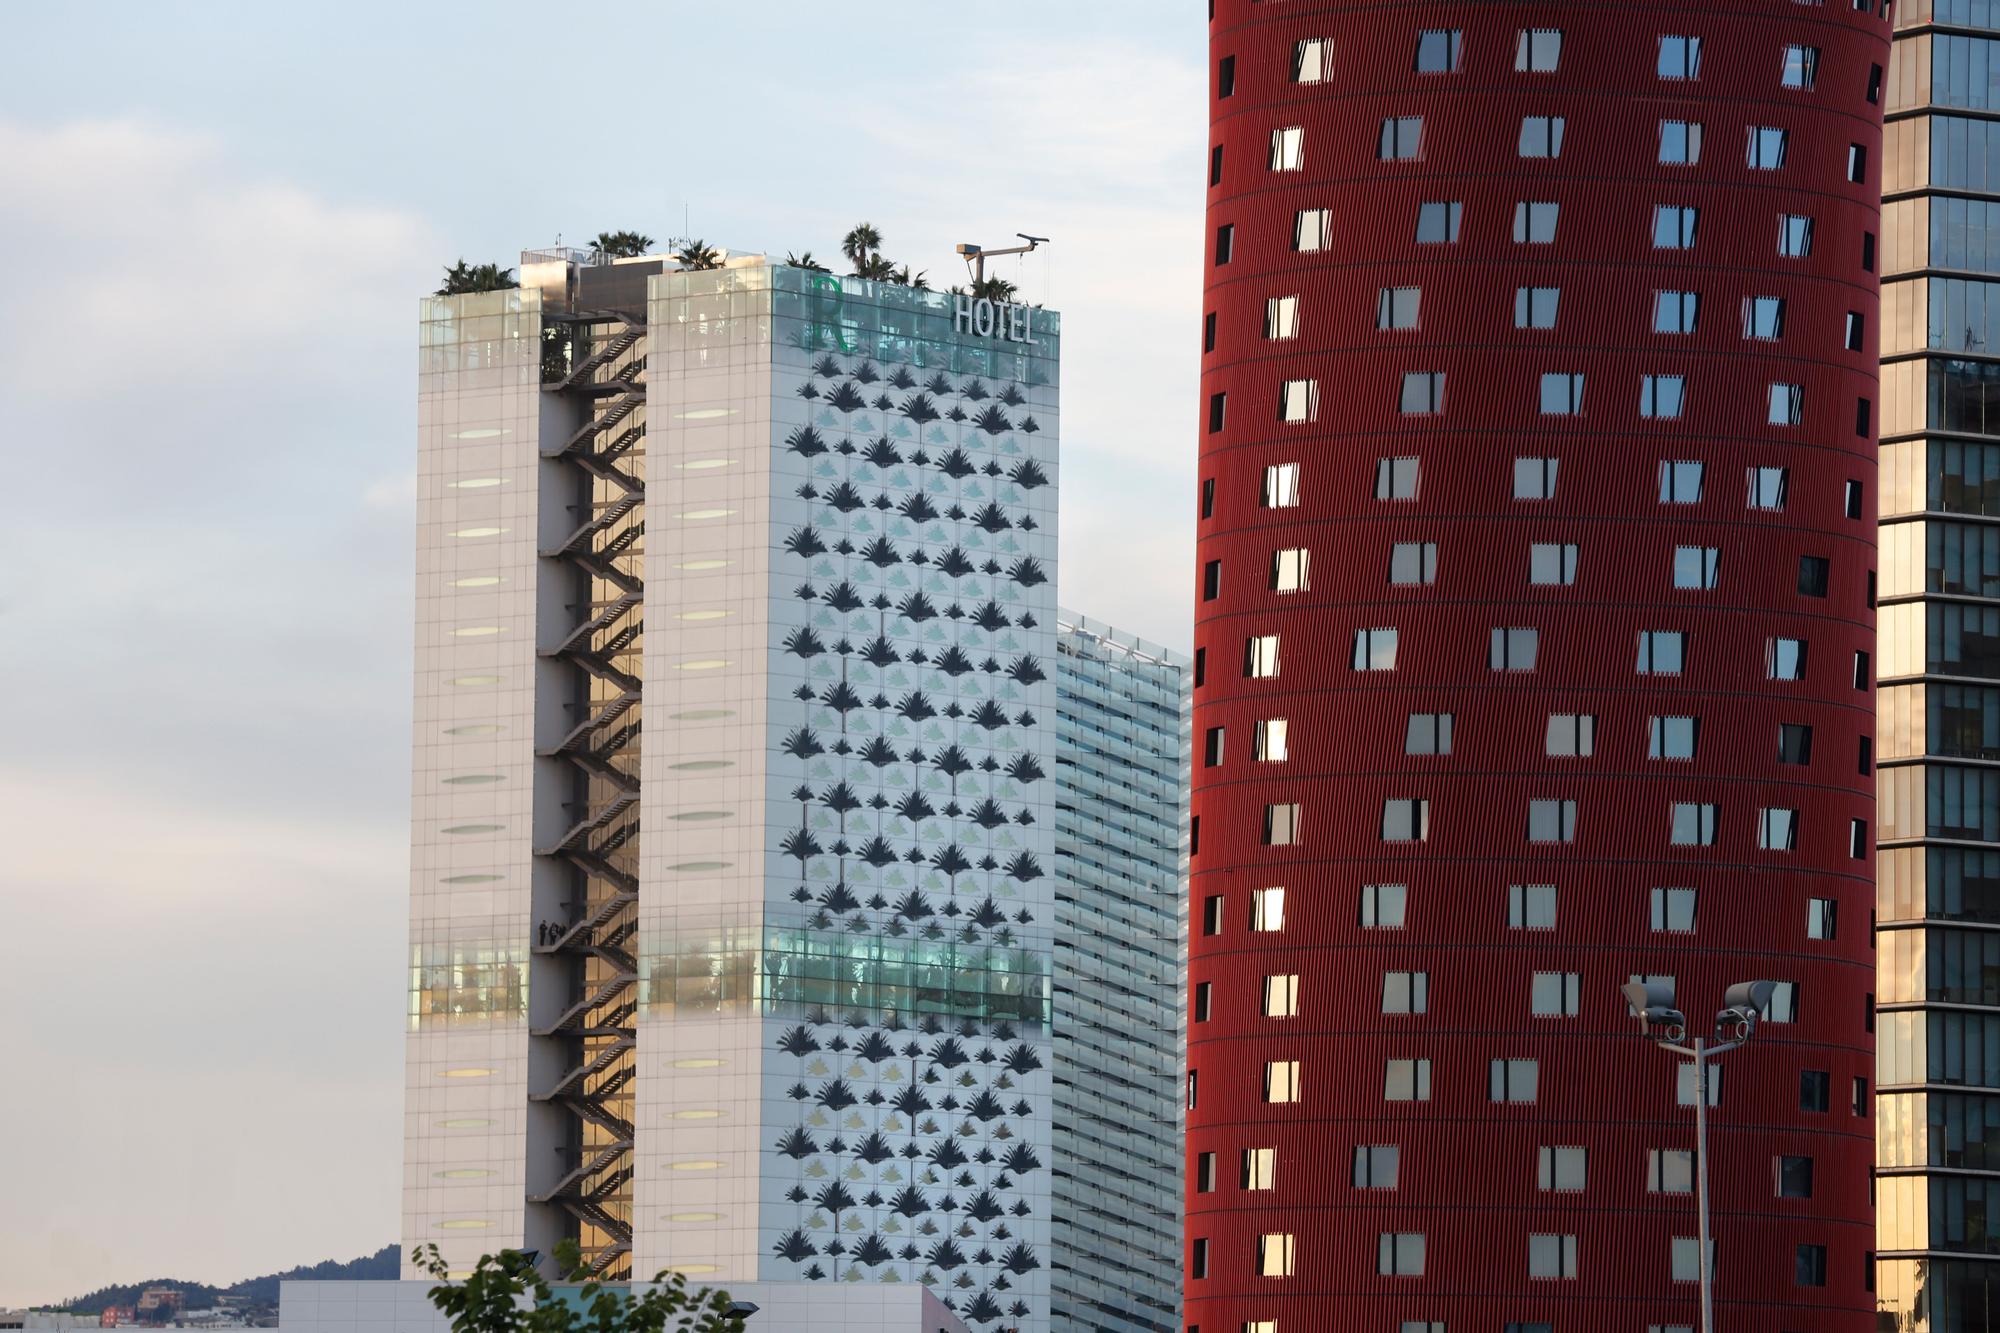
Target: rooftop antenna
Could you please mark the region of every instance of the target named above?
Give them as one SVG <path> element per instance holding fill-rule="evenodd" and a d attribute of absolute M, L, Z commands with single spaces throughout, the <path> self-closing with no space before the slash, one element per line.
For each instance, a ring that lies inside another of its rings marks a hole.
<path fill-rule="evenodd" d="M 985 262 L 987 258 L 1029 253 L 1035 250 L 1039 245 L 1049 243 L 1050 238 L 1034 236 L 1023 233 L 1015 234 L 1027 243 L 1021 246 L 997 249 L 987 249 L 977 243 L 961 243 L 956 246 L 956 252 L 964 257 L 976 284 L 985 280 Z"/>

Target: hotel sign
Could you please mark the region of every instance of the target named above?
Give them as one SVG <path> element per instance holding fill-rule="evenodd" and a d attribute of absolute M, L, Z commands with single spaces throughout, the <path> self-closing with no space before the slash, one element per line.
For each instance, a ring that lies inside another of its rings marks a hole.
<path fill-rule="evenodd" d="M 954 297 L 954 331 L 1030 345 L 1038 345 L 1032 333 L 1033 307 L 1009 302 L 997 302 L 960 293 Z"/>

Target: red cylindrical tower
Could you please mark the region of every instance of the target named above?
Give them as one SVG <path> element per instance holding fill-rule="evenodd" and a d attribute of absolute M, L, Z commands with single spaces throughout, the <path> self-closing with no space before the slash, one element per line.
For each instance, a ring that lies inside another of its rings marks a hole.
<path fill-rule="evenodd" d="M 1751 1043 L 1722 1057 L 1710 1131 L 1718 1316 L 1729 1328 L 1857 1333 L 1871 1324 L 1874 514 L 1880 99 L 1890 26 L 1879 6 L 1766 0 L 1730 7 L 1595 3 L 1378 5 L 1214 0 L 1200 487 L 1184 1324 L 1214 1333 L 1606 1332 L 1695 1325 L 1694 1109 L 1673 1060 L 1642 1039 L 1618 989 L 1634 977 L 1671 978 L 1695 1033 L 1706 1035 L 1729 982 L 1781 983 Z"/>

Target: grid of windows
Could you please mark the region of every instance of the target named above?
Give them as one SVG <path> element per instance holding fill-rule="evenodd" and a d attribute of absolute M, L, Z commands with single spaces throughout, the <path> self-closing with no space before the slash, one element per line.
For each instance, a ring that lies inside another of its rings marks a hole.
<path fill-rule="evenodd" d="M 1883 67 L 1833 58 L 1845 34 L 1817 33 L 1739 51 L 1701 15 L 1668 16 L 1638 39 L 1632 96 L 1659 99 L 1638 130 L 1641 169 L 1655 174 L 1654 189 L 1632 191 L 1620 214 L 1619 247 L 1646 246 L 1644 288 L 1618 303 L 1600 353 L 1590 350 L 1603 316 L 1578 249 L 1579 226 L 1597 226 L 1598 203 L 1572 221 L 1570 235 L 1558 233 L 1575 158 L 1589 170 L 1606 129 L 1560 92 L 1585 56 L 1602 49 L 1576 32 L 1525 25 L 1548 20 L 1507 14 L 1503 33 L 1467 18 L 1465 31 L 1401 23 L 1392 87 L 1453 89 L 1446 99 L 1417 93 L 1383 105 L 1338 147 L 1321 142 L 1324 121 L 1303 109 L 1326 94 L 1316 90 L 1280 89 L 1279 109 L 1255 130 L 1253 156 L 1268 132 L 1271 171 L 1299 173 L 1293 185 L 1264 187 L 1310 196 L 1336 151 L 1401 192 L 1394 210 L 1395 244 L 1445 247 L 1512 240 L 1516 263 L 1505 276 L 1476 292 L 1446 249 L 1368 271 L 1342 298 L 1343 315 L 1304 273 L 1346 268 L 1358 257 L 1332 228 L 1331 210 L 1300 209 L 1287 199 L 1298 251 L 1328 249 L 1325 259 L 1288 258 L 1282 286 L 1253 298 L 1264 303 L 1264 338 L 1299 338 L 1302 306 L 1313 311 L 1308 348 L 1334 326 L 1365 329 L 1374 293 L 1368 357 L 1339 364 L 1367 372 L 1338 374 L 1279 347 L 1261 372 L 1230 384 L 1253 413 L 1230 419 L 1246 450 L 1264 448 L 1272 387 L 1278 390 L 1278 422 L 1298 435 L 1270 436 L 1315 471 L 1311 500 L 1302 502 L 1299 465 L 1258 463 L 1264 509 L 1303 508 L 1302 515 L 1274 516 L 1247 564 L 1270 562 L 1268 590 L 1293 600 L 1253 604 L 1295 615 L 1306 604 L 1342 619 L 1290 644 L 1286 691 L 1340 692 L 1339 708 L 1372 710 L 1371 735 L 1399 735 L 1406 779 L 1314 824 L 1315 839 L 1340 836 L 1331 830 L 1356 823 L 1381 840 L 1365 852 L 1387 865 L 1436 866 L 1441 848 L 1462 849 L 1465 830 L 1498 820 L 1530 876 L 1569 883 L 1596 916 L 1601 872 L 1586 863 L 1605 833 L 1635 844 L 1623 855 L 1660 858 L 1643 877 L 1627 877 L 1613 915 L 1632 939 L 1662 948 L 1693 947 L 1664 937 L 1701 935 L 1700 897 L 1714 867 L 1750 861 L 1788 875 L 1818 873 L 1823 847 L 1868 855 L 1866 820 L 1817 814 L 1819 796 L 1847 773 L 1848 730 L 1821 731 L 1821 755 L 1813 755 L 1815 720 L 1824 723 L 1820 687 L 1807 688 L 1808 635 L 1821 638 L 1838 677 L 1850 649 L 1847 630 L 1873 609 L 1873 575 L 1856 546 L 1815 539 L 1830 517 L 1865 522 L 1866 498 L 1849 479 L 1862 464 L 1840 457 L 1833 480 L 1803 464 L 1802 448 L 1831 453 L 1850 448 L 1845 438 L 1827 441 L 1824 413 L 1843 438 L 1852 393 L 1807 368 L 1842 353 L 1841 366 L 1865 351 L 1869 311 L 1846 289 L 1873 270 L 1874 236 L 1855 237 L 1844 212 L 1817 238 L 1814 215 L 1782 211 L 1846 196 L 1831 181 L 1866 181 L 1868 145 L 1821 139 L 1815 109 L 1839 100 L 1843 116 L 1879 96 Z M 1384 1065 L 1383 1099 L 1423 1103 L 1432 1097 L 1430 982 L 1463 1000 L 1447 972 L 1411 970 L 1401 957 L 1365 969 L 1380 980 L 1380 1014 L 1410 1036 Z M 1439 1098 L 1488 1070 L 1487 1098 L 1497 1106 L 1558 1105 L 1567 1068 L 1535 1059 L 1535 1051 L 1489 1047 L 1469 1069 L 1454 1060 L 1438 1065 Z M 1600 983 L 1564 969 L 1546 942 L 1509 937 L 1538 952 L 1536 966 L 1520 969 L 1510 1005 L 1547 1031 L 1577 1017 Z M 1494 158 L 1487 166 L 1499 185 L 1459 187 L 1456 98 L 1483 80 L 1504 81 L 1515 99 L 1487 124 Z M 1366 931 L 1403 930 L 1417 891 L 1419 917 L 1455 900 L 1431 895 L 1416 869 L 1407 883 L 1338 885 L 1340 910 Z M 1488 392 L 1487 367 L 1431 351 L 1471 310 L 1487 325 L 1507 322 L 1506 293 L 1512 289 L 1512 332 L 1503 342 L 1512 379 Z M 1536 1149 L 1535 1188 L 1541 1191 L 1594 1190 L 1616 1174 L 1620 1190 L 1635 1190 L 1633 1162 L 1589 1172 L 1583 1148 L 1549 1144 Z M 1487 893 L 1504 889 L 1508 931 L 1556 931 L 1559 884 L 1507 883 L 1493 875 Z M 1491 812 L 1467 809 L 1450 784 L 1476 769 L 1554 775 Z M 1526 1234 L 1525 1276 L 1548 1283 L 1579 1277 L 1578 1236 L 1560 1228 Z M 1838 901 L 1828 890 L 1788 898 L 1788 941 L 1835 940 Z M 1487 708 L 1458 703 L 1461 685 L 1512 696 L 1543 720 L 1543 753 L 1534 754 L 1532 731 L 1497 730 Z M 1299 35 L 1297 20 L 1285 36 L 1291 81 L 1300 85 L 1335 81 L 1333 43 Z M 1396 1190 L 1401 1161 L 1395 1144 L 1352 1141 L 1354 1189 Z M 1396 1278 L 1424 1273 L 1423 1236 L 1413 1232 L 1381 1232 L 1378 1272 Z M 1679 1195 L 1691 1188 L 1689 1153 L 1664 1145 L 1648 1154 L 1645 1189 Z M 1266 637 L 1225 604 L 1218 622 L 1250 636 L 1245 675 L 1276 677 L 1278 626 Z M 1318 746 L 1332 746 L 1344 771 L 1373 771 L 1361 727 L 1321 729 L 1305 710 Z M 1812 1158 L 1782 1153 L 1774 1159 L 1774 1197 L 1810 1202 L 1815 1197 Z M 1459 450 L 1462 434 L 1499 423 L 1522 451 L 1495 466 Z M 1298 1012 L 1298 978 L 1289 972 L 1249 979 L 1262 986 L 1262 1015 L 1282 1019 Z M 1314 451 L 1346 429 L 1350 402 L 1380 445 L 1356 460 Z M 1563 785 L 1581 782 L 1625 783 L 1636 770 L 1649 775 L 1644 795 L 1619 811 L 1579 784 L 1581 803 Z M 1258 1233 L 1254 1271 L 1264 1277 L 1291 1276 L 1290 1233 Z M 1467 517 L 1503 513 L 1514 526 L 1511 545 L 1460 543 Z M 1478 671 L 1478 644 L 1444 614 L 1487 598 L 1485 673 Z M 1568 444 L 1580 429 L 1636 443 L 1636 457 L 1609 468 L 1604 450 Z M 1266 1100 L 1296 1100 L 1300 1077 L 1293 1061 L 1266 1062 Z M 1631 678 L 1579 684 L 1578 663 L 1605 659 L 1609 677 L 1623 670 L 1614 638 L 1635 646 Z M 1813 286 L 1832 257 L 1814 253 L 1839 248 L 1844 291 L 1830 312 Z M 1247 817 L 1297 829 L 1302 809 L 1260 794 Z M 1358 513 L 1352 546 L 1323 540 L 1297 526 Z M 1581 520 L 1611 513 L 1644 521 L 1629 537 L 1644 557 L 1628 561 L 1618 534 Z M 1800 1021 L 1799 986 L 1781 981 L 1765 1018 L 1773 1024 Z M 1796 1259 L 1799 1284 L 1827 1283 L 1824 1250 L 1801 1244 Z M 1737 700 L 1754 685 L 1788 706 L 1754 714 L 1755 744 Z M 1665 1265 L 1676 1280 L 1692 1281 L 1693 1241 L 1674 1237 Z M 1755 65 L 1759 100 L 1730 107 L 1739 70 Z M 1445 1327 L 1435 1313 L 1419 1308 L 1389 1327 L 1432 1333 Z M 1656 597 L 1645 618 L 1627 617 L 1628 587 L 1645 587 Z M 1725 887 L 1709 887 L 1713 913 L 1741 911 Z M 1689 1106 L 1698 1093 L 1687 1070 L 1676 1071 L 1676 1096 Z M 1238 580 L 1232 551 L 1231 592 L 1259 595 L 1256 576 Z M 1865 653 L 1853 659 L 1856 689 L 1872 688 Z M 1871 428 L 1869 395 L 1854 408 L 1864 442 Z M 1871 778 L 1871 740 L 1861 738 L 1860 774 Z M 1467 580 L 1487 578 L 1517 591 L 1495 595 Z M 1710 1069 L 1709 1103 L 1719 1105 L 1721 1070 Z M 1256 758 L 1268 761 L 1264 727 L 1257 721 Z M 1503 1316 L 1499 1324 L 1524 1331 L 1545 1326 Z M 1703 704 L 1728 680 L 1731 703 Z M 1308 571 L 1308 540 L 1320 546 L 1320 568 Z M 1291 781 L 1292 769 L 1260 774 L 1260 781 Z M 1736 135 L 1743 135 L 1744 163 L 1731 165 Z M 1720 581 L 1724 547 L 1730 548 L 1731 580 Z M 1641 703 L 1605 703 L 1610 688 Z M 1737 786 L 1713 781 L 1723 761 Z M 1272 1069 L 1289 1097 L 1271 1098 Z M 1421 455 L 1433 470 L 1420 496 Z M 1340 190 L 1330 200 L 1352 228 Z M 1743 508 L 1736 507 L 1738 469 L 1744 470 Z M 1591 544 L 1592 566 L 1581 568 L 1581 545 Z M 1343 70 L 1356 59 L 1342 36 Z M 1587 396 L 1587 379 L 1600 379 L 1600 393 Z"/>

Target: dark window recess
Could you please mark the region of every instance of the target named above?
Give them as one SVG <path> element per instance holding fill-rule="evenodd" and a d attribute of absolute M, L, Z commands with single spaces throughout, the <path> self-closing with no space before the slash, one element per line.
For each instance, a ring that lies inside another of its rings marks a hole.
<path fill-rule="evenodd" d="M 1225 730 L 1221 727 L 1211 727 L 1206 730 L 1204 740 L 1204 767 L 1218 767 L 1223 761 Z"/>
<path fill-rule="evenodd" d="M 1867 736 L 1858 737 L 1858 772 L 1862 775 L 1869 775 L 1873 772 L 1872 738 Z"/>
<path fill-rule="evenodd" d="M 1845 482 L 1843 498 L 1844 515 L 1850 518 L 1861 518 L 1863 514 L 1863 482 L 1851 479 Z"/>
<path fill-rule="evenodd" d="M 1209 180 L 1210 187 L 1221 185 L 1224 156 L 1224 146 L 1219 144 L 1212 147 Z"/>
<path fill-rule="evenodd" d="M 1202 925 L 1202 935 L 1207 936 L 1219 936 L 1223 929 L 1223 911 L 1225 899 L 1223 895 L 1210 895 L 1204 898 Z"/>
<path fill-rule="evenodd" d="M 1226 413 L 1226 401 L 1227 397 L 1225 392 L 1212 393 L 1209 400 L 1208 433 L 1218 433 L 1223 429 Z"/>
<path fill-rule="evenodd" d="M 1853 688 L 1866 691 L 1872 686 L 1872 676 L 1869 652 L 1858 649 L 1854 656 L 1853 677 Z"/>
<path fill-rule="evenodd" d="M 1218 99 L 1233 96 L 1235 80 L 1235 56 L 1229 55 L 1221 58 L 1218 69 L 1217 92 Z"/>
<path fill-rule="evenodd" d="M 1867 149 L 1864 145 L 1850 144 L 1848 158 L 1848 179 L 1855 183 L 1864 183 L 1867 176 Z"/>
<path fill-rule="evenodd" d="M 1870 436 L 1872 424 L 1872 401 L 1864 397 L 1856 399 L 1855 424 L 1855 434 L 1864 438 Z"/>
<path fill-rule="evenodd" d="M 1853 1080 L 1851 1108 L 1853 1116 L 1866 1117 L 1868 1113 L 1868 1099 L 1869 1089 L 1867 1077 L 1856 1076 Z"/>
<path fill-rule="evenodd" d="M 1802 595 L 1823 599 L 1828 593 L 1829 561 L 1824 557 L 1802 556 L 1799 562 L 1797 582 L 1797 590 Z"/>
<path fill-rule="evenodd" d="M 1206 648 L 1197 648 L 1194 656 L 1193 685 L 1200 688 L 1205 682 L 1205 670 Z"/>
<path fill-rule="evenodd" d="M 1866 590 L 1865 594 L 1867 608 L 1875 609 L 1877 603 L 1876 572 L 1871 570 L 1866 576 Z"/>
<path fill-rule="evenodd" d="M 1813 1193 L 1814 1160 L 1808 1156 L 1780 1156 L 1777 1166 L 1777 1196 L 1784 1198 L 1811 1198 Z"/>
<path fill-rule="evenodd" d="M 1204 601 L 1215 600 L 1219 594 L 1221 561 L 1208 561 L 1204 566 L 1202 594 Z"/>
<path fill-rule="evenodd" d="M 1864 994 L 1863 1015 L 1864 1032 L 1872 1034 L 1876 1031 L 1876 1013 L 1875 996 L 1873 992 Z"/>
<path fill-rule="evenodd" d="M 1826 1248 L 1822 1245 L 1807 1245 L 1796 1246 L 1795 1275 L 1795 1284 L 1802 1287 L 1824 1287 L 1826 1283 Z"/>
<path fill-rule="evenodd" d="M 1190 817 L 1189 854 L 1192 858 L 1199 853 L 1200 831 L 1200 815 Z"/>
<path fill-rule="evenodd" d="M 1844 330 L 1844 342 L 1847 350 L 1859 351 L 1863 350 L 1865 335 L 1865 317 L 1858 312 L 1848 312 L 1845 319 Z"/>
<path fill-rule="evenodd" d="M 1214 508 L 1216 482 L 1214 478 L 1204 479 L 1201 489 L 1200 516 L 1204 519 L 1212 517 Z"/>
<path fill-rule="evenodd" d="M 1830 1075 L 1827 1071 L 1815 1070 L 1802 1070 L 1800 1076 L 1799 1110 L 1809 1112 L 1825 1112 L 1829 1109 L 1830 1093 Z"/>
<path fill-rule="evenodd" d="M 1864 272 L 1875 273 L 1876 253 L 1876 238 L 1873 232 L 1864 232 L 1862 240 L 1861 263 Z"/>
<path fill-rule="evenodd" d="M 1869 104 L 1878 104 L 1881 99 L 1881 95 L 1884 71 L 1880 64 L 1871 64 L 1866 86 L 1866 99 Z"/>
<path fill-rule="evenodd" d="M 1217 316 L 1215 312 L 1209 312 L 1204 317 L 1203 349 L 1204 353 L 1215 351 L 1216 339 Z"/>
<path fill-rule="evenodd" d="M 1809 763 L 1812 743 L 1812 730 L 1810 726 L 1798 724 L 1780 724 L 1779 763 L 1803 766 Z"/>
<path fill-rule="evenodd" d="M 1204 1152 L 1197 1155 L 1196 1178 L 1196 1192 L 1212 1192 L 1216 1189 L 1217 1166 L 1217 1154 L 1213 1152 Z"/>
<path fill-rule="evenodd" d="M 1203 981 L 1195 984 L 1192 1007 L 1193 1011 L 1192 1022 L 1206 1022 L 1210 1019 L 1211 983 Z M 1810 1169 L 1808 1165 L 1808 1196 L 1809 1194 Z"/>
<path fill-rule="evenodd" d="M 1230 262 L 1233 246 L 1233 224 L 1224 224 L 1216 230 L 1214 264 L 1222 267 Z"/>

